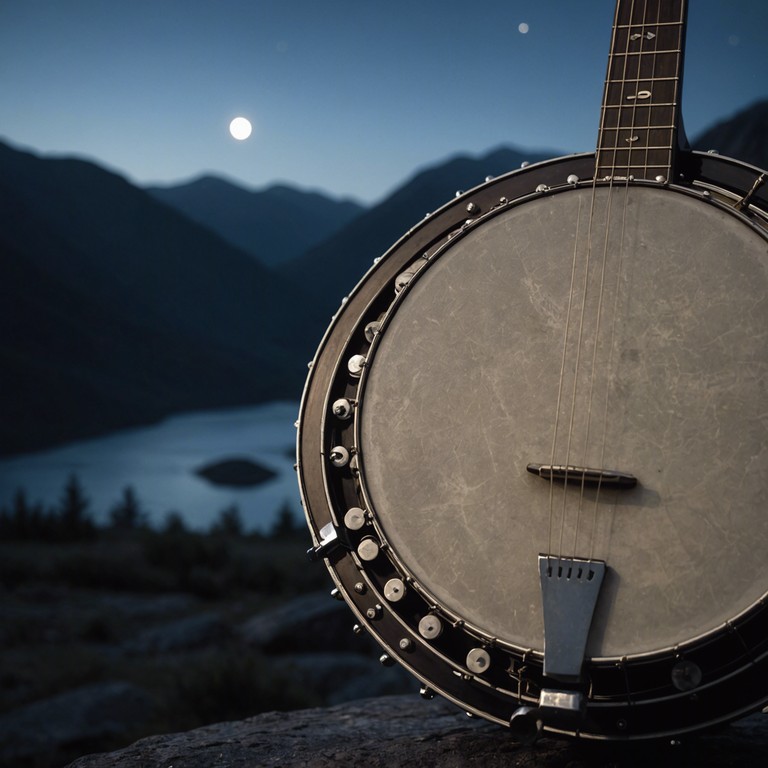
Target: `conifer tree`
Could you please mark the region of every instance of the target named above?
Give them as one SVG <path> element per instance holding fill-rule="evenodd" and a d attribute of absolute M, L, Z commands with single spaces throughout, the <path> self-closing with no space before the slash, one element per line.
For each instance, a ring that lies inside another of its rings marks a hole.
<path fill-rule="evenodd" d="M 96 529 L 88 511 L 90 503 L 76 474 L 72 473 L 69 478 L 64 488 L 59 507 L 59 518 L 62 536 L 67 539 L 86 537 L 92 534 Z"/>
<path fill-rule="evenodd" d="M 142 509 L 135 491 L 131 485 L 124 487 L 121 500 L 114 505 L 110 512 L 110 518 L 112 526 L 117 529 L 126 530 L 131 530 L 141 528 L 146 526 L 146 514 Z"/>

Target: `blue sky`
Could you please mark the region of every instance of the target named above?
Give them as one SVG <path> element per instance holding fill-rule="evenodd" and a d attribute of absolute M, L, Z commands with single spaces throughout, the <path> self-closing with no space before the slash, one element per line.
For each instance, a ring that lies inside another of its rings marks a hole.
<path fill-rule="evenodd" d="M 205 172 L 221 174 L 254 189 L 279 181 L 370 202 L 381 198 L 418 168 L 459 152 L 477 154 L 503 144 L 570 152 L 594 149 L 614 4 L 614 0 L 517 0 L 474 2 L 306 0 L 2 0 L 0 10 L 0 136 L 19 148 L 89 157 L 141 184 L 181 182 Z M 690 0 L 683 113 L 690 136 L 768 94 L 768 2 L 764 0 Z M 228 136 L 228 122 L 240 114 L 254 123 L 253 136 L 241 143 Z"/>

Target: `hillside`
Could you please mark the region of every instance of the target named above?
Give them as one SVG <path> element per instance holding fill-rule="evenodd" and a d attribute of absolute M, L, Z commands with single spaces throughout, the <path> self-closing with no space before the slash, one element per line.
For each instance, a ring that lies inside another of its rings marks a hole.
<path fill-rule="evenodd" d="M 171 188 L 142 190 L 91 162 L 43 158 L 0 144 L 0 328 L 4 341 L 0 356 L 4 373 L 0 423 L 0 453 L 8 455 L 150 422 L 175 412 L 253 403 L 268 399 L 298 399 L 307 364 L 340 302 L 378 257 L 427 214 L 451 200 L 456 190 L 473 188 L 485 179 L 558 154 L 502 148 L 477 158 L 460 155 L 416 173 L 379 204 L 367 210 L 353 203 L 279 186 L 256 193 L 212 176 Z M 768 102 L 759 102 L 695 138 L 692 144 L 763 167 L 768 166 Z"/>
<path fill-rule="evenodd" d="M 258 402 L 265 399 L 298 397 L 311 348 L 307 329 L 318 325 L 307 300 L 289 307 L 285 297 L 299 297 L 299 290 L 208 230 L 188 220 L 114 174 L 85 161 L 44 159 L 0 145 L 0 248 L 5 256 L 0 263 L 0 328 L 4 341 L 0 357 L 4 374 L 0 422 L 0 451 L 9 454 L 154 420 L 175 411 Z"/>
<path fill-rule="evenodd" d="M 261 191 L 249 191 L 234 183 L 218 177 L 207 175 L 185 184 L 161 187 L 155 186 L 145 189 L 152 197 L 171 206 L 194 221 L 211 229 L 232 245 L 248 253 L 265 265 L 276 266 L 297 257 L 313 246 L 327 239 L 362 212 L 364 207 L 349 200 L 337 201 L 318 193 L 306 192 L 283 185 L 275 185 Z"/>
<path fill-rule="evenodd" d="M 280 274 L 314 288 L 321 311 L 330 316 L 337 308 L 341 299 L 355 284 L 371 265 L 374 258 L 379 257 L 411 227 L 415 225 L 426 215 L 451 200 L 457 190 L 467 190 L 482 183 L 487 176 L 497 176 L 520 167 L 522 161 L 534 162 L 557 156 L 557 152 L 525 152 L 517 149 L 501 148 L 478 158 L 458 156 L 418 172 L 378 205 L 362 214 L 334 236 L 283 267 Z"/>
<path fill-rule="evenodd" d="M 718 122 L 698 136 L 691 143 L 694 148 L 702 151 L 717 150 L 720 154 L 744 161 L 763 169 L 768 168 L 768 100 L 763 100 L 751 105 L 728 118 Z"/>

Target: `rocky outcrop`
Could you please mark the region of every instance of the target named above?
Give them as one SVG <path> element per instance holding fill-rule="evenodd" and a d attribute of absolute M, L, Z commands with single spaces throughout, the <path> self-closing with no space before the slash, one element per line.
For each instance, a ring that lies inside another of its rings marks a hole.
<path fill-rule="evenodd" d="M 240 626 L 237 634 L 248 647 L 257 647 L 267 653 L 303 653 L 310 649 L 314 652 L 330 652 L 351 650 L 359 652 L 364 648 L 360 637 L 353 634 L 354 617 L 344 602 L 330 599 L 327 591 L 309 593 L 284 602 L 249 619 Z M 368 647 L 375 649 L 372 642 Z"/>
<path fill-rule="evenodd" d="M 78 758 L 73 765 L 82 768 L 205 768 L 209 767 L 378 765 L 385 766 L 507 766 L 553 768 L 696 767 L 763 768 L 768 750 L 768 716 L 756 715 L 672 749 L 668 744 L 625 751 L 594 749 L 546 739 L 531 749 L 516 742 L 510 730 L 468 717 L 454 706 L 440 699 L 424 702 L 416 693 L 419 683 L 398 666 L 384 667 L 377 660 L 381 652 L 368 635 L 351 632 L 353 618 L 346 606 L 321 591 L 286 600 L 253 616 L 171 595 L 153 600 L 146 596 L 73 594 L 44 621 L 35 612 L 24 615 L 35 629 L 48 625 L 62 640 L 76 636 L 63 633 L 68 622 L 85 625 L 102 614 L 91 614 L 96 602 L 120 619 L 105 637 L 83 648 L 114 676 L 144 662 L 144 675 L 134 680 L 98 682 L 24 704 L 0 715 L 0 766 L 57 767 L 79 755 L 123 746 L 141 735 L 229 717 L 232 721 L 180 733 L 146 738 L 115 752 Z M 225 705 L 244 690 L 243 706 L 233 711 L 209 707 L 198 719 L 168 726 L 166 716 L 191 702 L 212 701 Z M 165 672 L 181 696 L 164 700 L 149 675 L 153 669 Z M 238 721 L 247 713 L 319 704 L 325 707 L 264 714 Z M 302 691 L 301 698 L 274 697 L 272 689 L 259 684 L 272 677 L 277 691 Z M 250 663 L 230 665 L 228 660 L 241 658 Z"/>
<path fill-rule="evenodd" d="M 314 592 L 292 599 L 252 617 L 237 628 L 237 637 L 246 647 L 257 649 L 269 656 L 274 668 L 285 673 L 287 679 L 298 680 L 320 697 L 323 703 L 336 704 L 351 700 L 418 690 L 419 683 L 399 666 L 383 668 L 378 660 L 382 650 L 366 635 L 357 635 L 352 632 L 353 617 L 345 603 L 328 598 L 328 592 Z"/>
<path fill-rule="evenodd" d="M 123 647 L 126 653 L 134 655 L 179 652 L 212 646 L 229 638 L 231 631 L 225 620 L 217 612 L 206 612 L 148 628 L 132 639 L 125 643 Z"/>
<path fill-rule="evenodd" d="M 545 739 L 530 747 L 514 741 L 506 728 L 469 718 L 444 700 L 423 701 L 417 696 L 400 696 L 361 700 L 324 709 L 311 709 L 283 713 L 271 712 L 241 721 L 208 726 L 185 733 L 146 738 L 116 752 L 80 757 L 69 768 L 187 768 L 280 766 L 284 768 L 323 768 L 366 765 L 372 768 L 400 766 L 455 768 L 472 765 L 493 768 L 611 768 L 636 767 L 677 768 L 681 766 L 763 768 L 768 747 L 768 717 L 757 714 L 716 732 L 674 745 L 667 743 L 623 749 L 576 744 Z"/>
<path fill-rule="evenodd" d="M 46 755 L 56 755 L 63 749 L 86 751 L 103 740 L 135 729 L 151 717 L 155 703 L 146 692 L 134 685 L 119 681 L 91 684 L 32 704 L 0 717 L 0 765 L 42 765 Z"/>

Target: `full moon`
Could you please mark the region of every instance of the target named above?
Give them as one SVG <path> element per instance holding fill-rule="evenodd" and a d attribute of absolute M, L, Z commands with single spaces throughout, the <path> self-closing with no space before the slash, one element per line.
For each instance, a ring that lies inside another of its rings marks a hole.
<path fill-rule="evenodd" d="M 243 117 L 236 117 L 231 122 L 229 126 L 229 131 L 233 138 L 240 141 L 247 139 L 251 134 L 252 130 L 252 126 L 249 120 Z"/>

